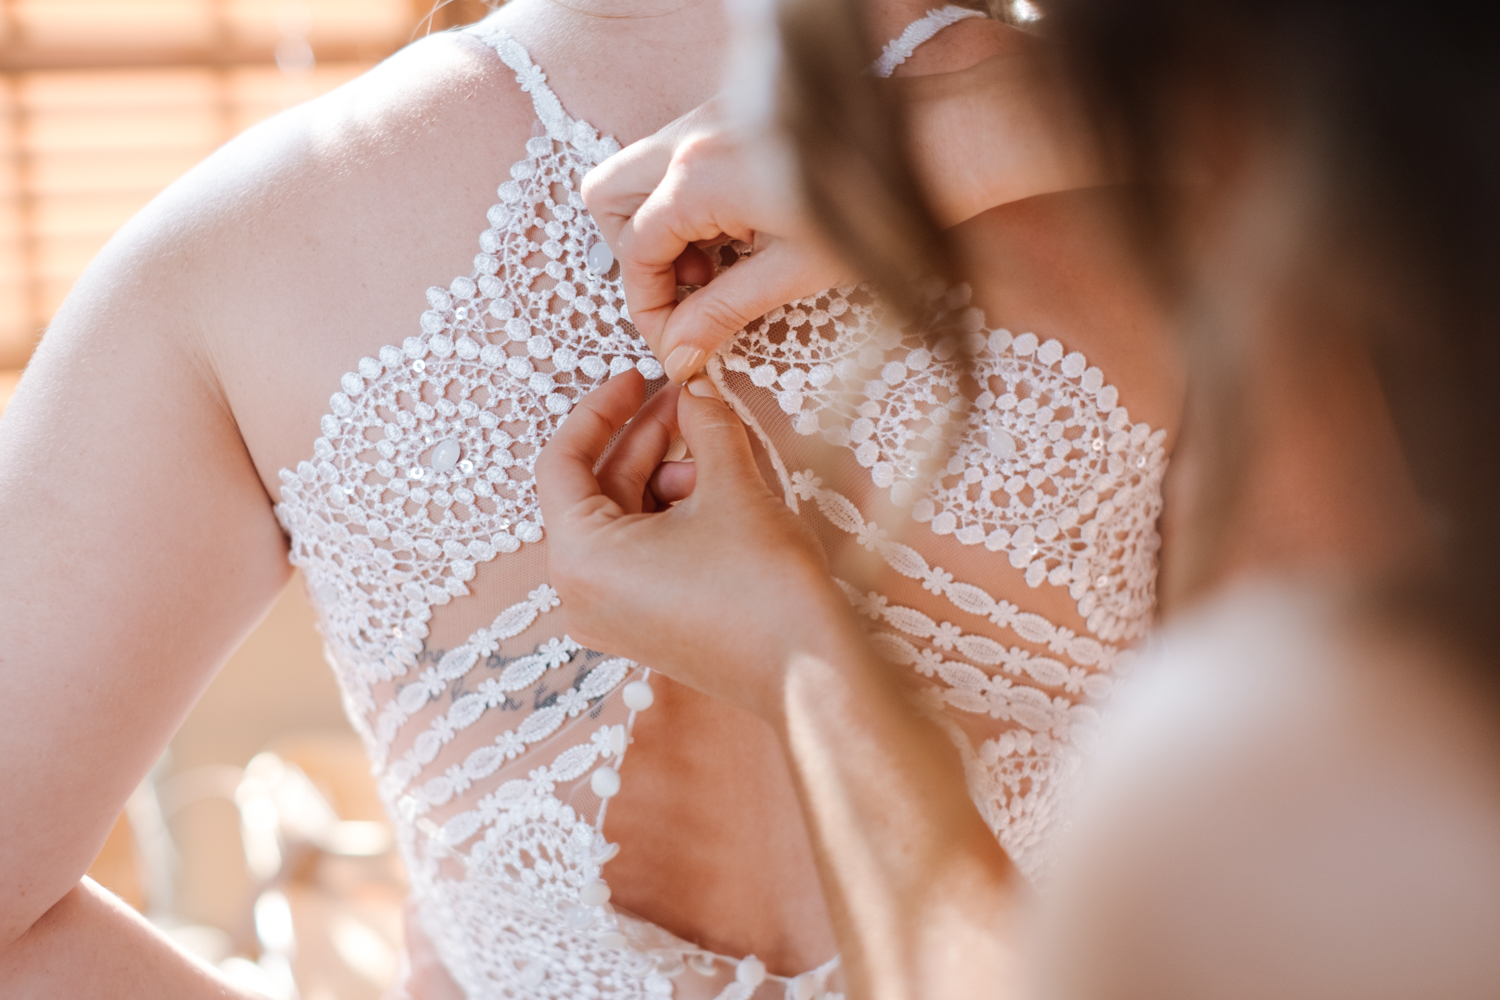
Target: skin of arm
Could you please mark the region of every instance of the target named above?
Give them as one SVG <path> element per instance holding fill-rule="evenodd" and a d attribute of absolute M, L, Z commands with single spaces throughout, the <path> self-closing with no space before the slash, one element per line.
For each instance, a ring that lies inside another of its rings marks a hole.
<path fill-rule="evenodd" d="M 89 269 L 58 314 L 0 423 L 0 519 L 8 533 L 0 579 L 0 919 L 0 991 L 9 997 L 37 989 L 56 996 L 118 995 L 107 972 L 162 967 L 161 995 L 224 995 L 225 988 L 80 881 L 124 804 L 222 663 L 269 607 L 289 576 L 282 533 L 205 357 L 203 337 L 208 321 L 194 303 L 195 218 L 170 197 L 127 225 Z"/>
<path fill-rule="evenodd" d="M 778 727 L 796 780 L 841 949 L 851 997 L 897 1000 L 1015 997 L 1021 980 L 1011 924 L 1022 895 L 1011 863 L 973 807 L 958 759 L 944 735 L 917 715 L 862 646 L 847 641 L 824 657 L 798 652 L 787 661 L 781 680 L 785 698 Z"/>
<path fill-rule="evenodd" d="M 36 998 L 145 996 L 187 1000 L 254 997 L 226 984 L 214 970 L 174 946 L 142 917 L 88 877 L 83 879 L 0 955 L 0 985 L 5 986 L 5 996 L 17 1000 Z"/>
<path fill-rule="evenodd" d="M 779 735 L 795 777 L 854 998 L 964 998 L 1009 995 L 1018 977 L 1008 925 L 1019 895 L 1017 874 L 969 799 L 959 761 L 945 737 L 914 710 L 867 648 L 810 535 L 760 478 L 745 430 L 729 408 L 695 382 L 674 401 L 660 394 L 632 422 L 645 392 L 641 376 L 627 372 L 582 400 L 538 458 L 537 481 L 549 534 L 550 576 L 575 616 L 573 635 L 586 644 L 646 662 L 674 679 L 762 716 Z M 646 485 L 679 428 L 698 460 L 693 493 L 665 510 L 653 512 Z M 629 421 L 628 429 L 599 464 L 612 435 Z"/>
<path fill-rule="evenodd" d="M 82 879 L 126 801 L 229 655 L 269 609 L 290 575 L 284 537 L 271 509 L 278 469 L 304 457 L 331 386 L 357 351 L 337 336 L 356 303 L 353 328 L 366 339 L 382 320 L 403 329 L 411 314 L 398 294 L 468 266 L 468 240 L 456 240 L 456 265 L 434 233 L 451 234 L 493 200 L 491 149 L 472 138 L 479 119 L 500 152 L 523 145 L 532 120 L 528 99 L 513 102 L 525 114 L 498 115 L 480 88 L 505 70 L 480 44 L 450 35 L 412 46 L 358 82 L 255 127 L 182 178 L 122 229 L 90 266 L 54 319 L 0 424 L 0 522 L 9 530 L 0 581 L 0 995 L 119 996 L 119 976 L 137 976 L 159 996 L 234 996 L 229 988 Z M 471 149 L 484 183 L 425 185 L 411 197 L 413 172 L 447 156 L 445 141 Z M 376 266 L 392 259 L 417 263 L 392 275 Z M 458 219 L 424 208 L 448 203 Z"/>

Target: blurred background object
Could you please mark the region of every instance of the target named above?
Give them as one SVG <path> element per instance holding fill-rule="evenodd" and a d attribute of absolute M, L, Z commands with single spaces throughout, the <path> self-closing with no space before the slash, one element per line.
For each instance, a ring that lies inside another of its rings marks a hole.
<path fill-rule="evenodd" d="M 305 1000 L 374 1000 L 389 986 L 397 970 L 403 881 L 361 746 L 346 723 L 299 580 L 294 580 L 267 618 L 221 672 L 122 815 L 90 873 L 192 950 L 274 997 Z M 477 0 L 0 0 L 0 413 L 5 407 L 40 335 L 79 274 L 117 228 L 177 177 L 234 135 L 270 115 L 336 87 L 422 34 L 473 22 L 490 9 Z"/>

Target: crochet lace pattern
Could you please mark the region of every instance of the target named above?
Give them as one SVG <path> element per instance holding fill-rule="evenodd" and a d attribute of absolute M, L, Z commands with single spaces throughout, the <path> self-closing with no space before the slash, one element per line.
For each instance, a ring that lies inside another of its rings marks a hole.
<path fill-rule="evenodd" d="M 522 46 L 488 20 L 469 30 L 493 47 L 534 102 L 539 125 L 490 208 L 472 273 L 431 291 L 413 336 L 362 359 L 342 378 L 308 459 L 283 472 L 277 514 L 314 602 L 351 721 L 364 740 L 402 848 L 421 925 L 454 979 L 470 998 L 835 997 L 837 959 L 794 978 L 770 975 L 756 957 L 716 955 L 611 906 L 605 866 L 620 850 L 603 832 L 636 716 L 653 702 L 648 668 L 582 648 L 551 623 L 560 598 L 539 574 L 514 592 L 527 594 L 444 650 L 431 649 L 432 630 L 472 598 L 472 586 L 545 537 L 532 474 L 537 453 L 581 395 L 631 367 L 656 380 L 663 371 L 630 323 L 613 258 L 578 195 L 582 175 L 619 146 L 567 114 Z M 826 482 L 810 469 L 783 476 L 789 500 L 833 535 L 850 538 L 931 599 L 917 607 L 844 584 L 881 653 L 926 684 L 928 706 L 960 746 L 976 805 L 1021 868 L 1035 877 L 1047 866 L 1060 782 L 1073 767 L 1115 676 L 1152 615 L 1164 433 L 1132 421 L 1100 371 L 1056 340 L 990 329 L 960 287 L 935 295 L 930 320 L 953 332 L 943 339 L 892 324 L 869 288 L 838 288 L 776 310 L 750 326 L 711 364 L 709 373 L 748 419 L 758 400 L 785 417 L 791 434 L 851 456 L 864 481 Z M 1029 587 L 1066 587 L 1087 627 L 1078 634 L 931 563 L 923 535 L 1017 568 Z M 886 524 L 850 497 L 880 495 Z M 958 391 L 965 356 L 978 392 Z M 778 463 L 777 439 L 756 424 Z"/>

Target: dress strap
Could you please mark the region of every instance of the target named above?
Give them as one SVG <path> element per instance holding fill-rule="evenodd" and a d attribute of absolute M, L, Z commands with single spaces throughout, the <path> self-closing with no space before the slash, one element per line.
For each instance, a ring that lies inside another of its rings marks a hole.
<path fill-rule="evenodd" d="M 497 23 L 495 14 L 463 30 L 496 51 L 503 62 L 515 73 L 519 87 L 531 95 L 536 115 L 550 138 L 578 149 L 594 164 L 619 151 L 620 145 L 611 136 L 602 136 L 586 122 L 571 118 L 565 111 L 561 102 L 548 85 L 545 73 L 533 63 L 526 48 Z"/>
<path fill-rule="evenodd" d="M 982 18 L 988 16 L 980 11 L 951 4 L 943 7 L 930 10 L 921 18 L 908 25 L 901 35 L 887 44 L 879 57 L 869 69 L 876 77 L 887 78 L 916 51 L 919 46 L 932 38 L 946 27 L 968 18 Z"/>

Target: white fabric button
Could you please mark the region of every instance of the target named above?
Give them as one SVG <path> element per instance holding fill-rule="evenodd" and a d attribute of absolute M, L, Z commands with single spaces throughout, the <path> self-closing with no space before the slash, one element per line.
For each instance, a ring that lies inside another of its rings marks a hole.
<path fill-rule="evenodd" d="M 547 965 L 540 960 L 532 960 L 521 970 L 518 980 L 521 985 L 528 988 L 534 988 L 540 985 L 547 977 Z"/>
<path fill-rule="evenodd" d="M 766 977 L 766 968 L 763 962 L 754 955 L 750 955 L 740 961 L 736 967 L 735 978 L 739 983 L 753 987 L 760 985 Z"/>
<path fill-rule="evenodd" d="M 820 992 L 816 977 L 811 973 L 804 973 L 793 980 L 788 994 L 795 1000 L 817 1000 Z"/>
<path fill-rule="evenodd" d="M 644 680 L 639 680 L 627 684 L 623 691 L 623 700 L 628 708 L 635 711 L 642 711 L 650 708 L 654 702 L 654 691 L 648 682 Z"/>
<path fill-rule="evenodd" d="M 580 887 L 580 901 L 587 906 L 601 906 L 611 898 L 611 891 L 607 883 L 601 880 L 593 880 Z"/>
<path fill-rule="evenodd" d="M 617 794 L 621 786 L 620 776 L 612 767 L 604 766 L 597 769 L 593 774 L 590 781 L 591 787 L 595 794 L 602 798 L 607 799 Z"/>
<path fill-rule="evenodd" d="M 990 451 L 999 458 L 1011 458 L 1016 455 L 1017 450 L 1014 438 L 1004 430 L 993 426 L 988 429 L 987 436 L 987 444 Z"/>
<path fill-rule="evenodd" d="M 439 443 L 433 450 L 430 463 L 435 473 L 444 473 L 453 469 L 459 461 L 461 450 L 458 441 L 450 438 Z"/>
<path fill-rule="evenodd" d="M 595 242 L 589 249 L 587 255 L 587 266 L 589 271 L 597 275 L 603 275 L 609 272 L 615 261 L 614 255 L 608 244 L 601 240 Z"/>

